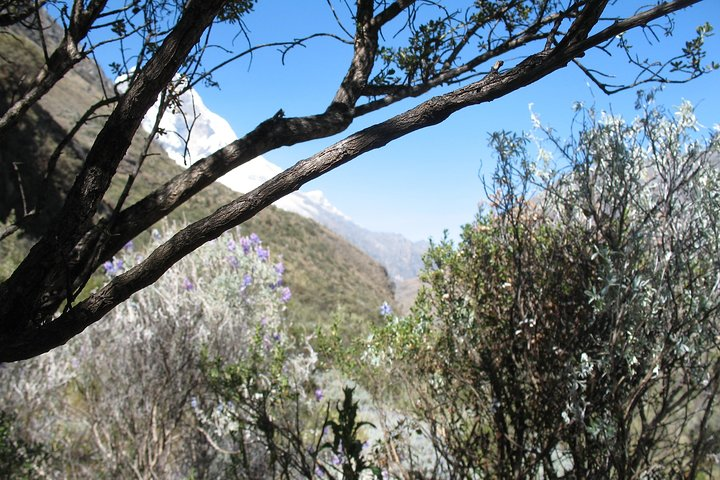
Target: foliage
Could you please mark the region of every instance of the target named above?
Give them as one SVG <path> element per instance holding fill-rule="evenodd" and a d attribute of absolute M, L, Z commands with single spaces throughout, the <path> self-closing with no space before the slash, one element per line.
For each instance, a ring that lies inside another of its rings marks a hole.
<path fill-rule="evenodd" d="M 131 299 L 84 335 L 62 349 L 28 362 L 4 366 L 1 372 L 3 403 L 17 415 L 17 425 L 28 436 L 53 447 L 57 470 L 73 478 L 169 476 L 194 474 L 196 478 L 212 478 L 226 463 L 199 432 L 200 406 L 210 403 L 212 379 L 205 376 L 201 368 L 202 358 L 211 356 L 242 364 L 253 372 L 251 383 L 261 381 L 268 365 L 275 365 L 275 375 L 287 375 L 286 363 L 308 361 L 304 352 L 280 355 L 292 343 L 287 336 L 286 306 L 293 296 L 284 282 L 284 263 L 272 260 L 269 250 L 255 233 L 243 237 L 236 233 L 229 233 L 185 259 L 151 288 Z M 116 277 L 142 259 L 145 252 L 128 243 L 118 256 L 106 262 L 103 267 L 108 278 Z M 151 241 L 158 244 L 171 235 L 172 229 L 162 233 L 155 230 Z M 111 335 L 119 328 L 123 335 Z"/>
<path fill-rule="evenodd" d="M 280 478 L 284 479 L 301 478 L 359 479 L 366 470 L 379 479 L 382 471 L 368 462 L 364 453 L 368 444 L 361 440 L 360 428 L 373 424 L 359 420 L 358 403 L 353 401 L 353 388 L 343 387 L 343 401 L 335 407 L 337 420 L 331 412 L 329 403 L 323 402 L 324 392 L 319 386 L 310 394 L 308 388 L 312 385 L 309 374 L 314 362 L 300 364 L 296 362 L 282 373 L 278 371 L 249 372 L 247 366 L 217 359 L 205 365 L 214 395 L 214 407 L 199 415 L 202 422 L 207 428 L 204 433 L 215 447 L 229 457 L 230 463 L 224 474 L 229 478 Z"/>
<path fill-rule="evenodd" d="M 35 443 L 29 443 L 16 437 L 16 429 L 14 425 L 15 420 L 13 415 L 9 414 L 4 411 L 0 411 L 0 476 L 4 479 L 13 480 L 30 479 L 37 475 L 36 466 L 41 465 L 45 454 L 43 446 Z"/>
<path fill-rule="evenodd" d="M 352 389 L 346 389 L 336 418 L 315 379 L 317 356 L 310 345 L 298 343 L 291 338 L 286 308 L 293 294 L 285 282 L 285 263 L 271 259 L 270 250 L 254 232 L 245 237 L 231 231 L 185 259 L 149 289 L 135 296 L 68 346 L 27 362 L 5 366 L 0 372 L 2 380 L 1 398 L 18 418 L 2 417 L 2 438 L 10 442 L 10 428 L 53 447 L 51 470 L 72 478 L 162 477 L 191 476 L 195 478 L 354 478 L 363 471 L 371 469 L 364 457 L 360 429 L 368 423 L 360 421 Z M 139 248 L 129 242 L 120 254 L 103 264 L 105 275 L 111 279 L 132 268 L 154 245 Z M 14 452 L 12 468 L 37 469 L 41 458 L 31 449 Z M 177 229 L 167 227 L 164 232 L 153 230 L 150 241 L 158 245 Z M 109 334 L 119 327 L 124 335 Z"/>
<path fill-rule="evenodd" d="M 333 441 L 322 444 L 321 449 L 329 449 L 339 461 L 334 463 L 340 464 L 338 469 L 342 479 L 354 480 L 359 478 L 363 471 L 368 470 L 372 471 L 376 478 L 382 478 L 380 469 L 369 465 L 362 454 L 363 444 L 358 438 L 359 429 L 365 426 L 375 427 L 371 423 L 358 421 L 358 403 L 353 401 L 354 388 L 347 387 L 343 388 L 343 400 L 342 405 L 335 406 L 339 417 L 337 421 L 330 419 L 326 420 L 325 427 L 329 427 L 333 435 Z M 323 471 L 329 474 L 327 467 L 323 467 Z"/>
<path fill-rule="evenodd" d="M 490 191 L 490 208 L 465 228 L 458 246 L 447 240 L 431 247 L 423 279 L 425 284 L 408 318 L 391 317 L 367 350 L 368 359 L 396 373 L 411 389 L 417 424 L 436 451 L 437 461 L 424 467 L 438 476 L 455 478 L 693 478 L 712 467 L 719 425 L 715 405 L 720 379 L 717 341 L 720 310 L 719 176 L 717 166 L 720 141 L 716 133 L 706 144 L 696 138 L 697 124 L 690 105 L 682 105 L 673 118 L 647 106 L 631 124 L 613 116 L 581 108 L 582 128 L 568 144 L 560 142 L 551 130 L 543 131 L 562 157 L 557 171 L 547 171 L 548 153 L 540 143 L 539 161 L 532 161 L 526 145 L 532 137 L 501 132 L 490 137 L 498 152 L 498 169 Z"/>

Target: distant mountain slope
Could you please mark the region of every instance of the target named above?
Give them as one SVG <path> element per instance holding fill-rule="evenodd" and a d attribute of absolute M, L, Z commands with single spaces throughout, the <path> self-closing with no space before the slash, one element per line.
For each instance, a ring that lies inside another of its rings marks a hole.
<path fill-rule="evenodd" d="M 321 190 L 293 192 L 275 203 L 277 207 L 315 220 L 346 239 L 386 267 L 393 280 L 400 281 L 416 277 L 422 265 L 422 255 L 428 247 L 427 242 L 412 242 L 398 233 L 379 233 L 368 230 L 356 224 L 347 216 L 331 204 Z M 156 140 L 178 164 L 186 166 L 212 153 L 238 138 L 231 125 L 223 118 L 207 107 L 199 94 L 191 88 L 179 97 L 182 110 L 168 111 L 161 119 L 160 126 L 165 133 Z M 237 192 L 248 192 L 281 172 L 281 168 L 261 156 L 221 177 L 220 182 Z M 159 104 L 155 104 L 144 119 L 143 126 L 149 131 L 157 119 Z"/>
<path fill-rule="evenodd" d="M 377 318 L 377 306 L 393 297 L 392 286 L 383 267 L 346 241 L 309 219 L 270 207 L 241 227 L 245 233 L 257 232 L 274 255 L 282 254 L 286 269 L 286 279 L 293 292 L 293 299 L 290 304 L 292 315 L 306 325 L 326 321 L 336 307 L 341 306 L 349 313 L 367 318 Z M 87 74 L 93 70 L 85 67 L 82 75 L 72 71 L 34 107 L 15 130 L 0 141 L 0 220 L 6 221 L 13 212 L 19 215 L 35 207 L 42 183 L 40 172 L 45 171 L 48 156 L 85 109 L 101 97 L 101 78 Z M 58 208 L 80 165 L 80 159 L 88 150 L 101 126 L 99 120 L 82 128 L 61 158 L 50 186 L 46 210 L 35 216 L 22 238 L 15 238 L 16 245 L 9 246 L 10 238 L 0 243 L 3 257 L 12 252 L 17 258 L 2 258 L 3 265 L 19 261 L 20 245 L 25 245 L 42 232 Z M 5 108 L 10 98 L 21 90 L 23 78 L 31 78 L 38 66 L 41 50 L 28 37 L 0 33 L 0 108 Z M 170 220 L 183 223 L 195 221 L 237 197 L 237 193 L 215 183 L 193 198 L 171 215 Z M 180 171 L 180 167 L 159 150 L 145 162 L 131 193 L 128 206 Z M 135 141 L 119 170 L 129 172 L 140 153 L 140 141 Z M 119 181 L 113 184 L 105 199 L 107 213 L 115 202 L 124 184 Z M 0 269 L 0 279 L 10 271 Z M 18 185 L 18 178 L 23 184 L 22 196 Z M 23 205 L 23 194 L 28 202 Z"/>

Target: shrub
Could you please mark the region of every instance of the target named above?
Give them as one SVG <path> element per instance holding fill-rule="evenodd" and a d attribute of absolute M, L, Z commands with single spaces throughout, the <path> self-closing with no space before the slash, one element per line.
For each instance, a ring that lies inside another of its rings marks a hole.
<path fill-rule="evenodd" d="M 230 232 L 184 259 L 151 287 L 134 296 L 66 346 L 33 360 L 5 366 L 2 371 L 2 397 L 7 407 L 17 414 L 17 427 L 44 444 L 53 445 L 57 476 L 99 478 L 160 477 L 165 478 L 192 475 L 196 478 L 212 478 L 224 471 L 228 460 L 211 446 L 199 428 L 198 405 L 212 407 L 211 381 L 200 367 L 204 357 L 242 364 L 255 375 L 251 381 L 260 381 L 267 367 L 272 366 L 284 374 L 286 361 L 302 362 L 305 350 L 279 356 L 291 343 L 286 336 L 285 311 L 292 292 L 283 282 L 284 264 L 271 256 L 257 235 L 242 236 L 237 232 Z M 121 255 L 104 264 L 105 274 L 111 277 L 131 268 L 143 255 L 128 243 Z M 155 243 L 172 234 L 168 228 L 164 233 L 153 231 Z"/>
<path fill-rule="evenodd" d="M 720 383 L 720 358 L 717 344 L 720 315 L 720 221 L 720 176 L 718 172 L 718 135 L 703 143 L 695 138 L 696 123 L 690 105 L 683 105 L 673 118 L 647 106 L 633 123 L 582 109 L 583 129 L 565 145 L 549 130 L 543 130 L 562 157 L 558 171 L 529 159 L 528 137 L 500 131 L 490 138 L 498 153 L 498 169 L 490 190 L 490 206 L 465 228 L 458 246 L 447 240 L 433 246 L 426 259 L 423 288 L 408 318 L 393 317 L 375 336 L 365 355 L 379 365 L 385 365 L 408 382 L 417 427 L 434 446 L 436 459 L 425 459 L 425 471 L 446 478 L 692 478 L 711 466 L 711 455 L 718 450 L 715 401 Z M 549 155 L 541 149 L 541 161 Z"/>

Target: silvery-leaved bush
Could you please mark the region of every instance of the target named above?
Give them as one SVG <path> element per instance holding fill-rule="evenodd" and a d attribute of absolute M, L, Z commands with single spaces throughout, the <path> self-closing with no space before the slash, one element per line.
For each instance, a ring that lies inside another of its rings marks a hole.
<path fill-rule="evenodd" d="M 211 392 L 208 377 L 201 367 L 205 359 L 220 359 L 228 363 L 242 363 L 248 366 L 247 383 L 268 398 L 277 395 L 285 375 L 291 375 L 297 383 L 310 378 L 317 357 L 306 348 L 291 356 L 285 353 L 289 340 L 285 313 L 293 293 L 284 280 L 285 265 L 272 259 L 270 250 L 256 234 L 244 235 L 234 229 L 185 257 L 150 287 L 136 294 L 67 345 L 27 362 L 9 365 L 0 372 L 3 380 L 0 390 L 5 407 L 18 413 L 18 418 L 41 443 L 54 446 L 59 459 L 73 457 L 82 453 L 85 464 L 99 474 L 127 477 L 142 475 L 166 478 L 189 476 L 188 466 L 198 461 L 187 455 L 209 446 L 206 438 L 198 434 L 198 426 L 212 438 L 220 439 L 239 429 L 238 416 L 244 405 L 220 400 Z M 101 271 L 111 278 L 131 270 L 147 250 L 167 240 L 175 229 L 165 225 L 150 234 L 150 245 L 128 244 L 103 266 Z M 228 460 L 213 454 L 205 461 L 220 465 Z"/>
<path fill-rule="evenodd" d="M 620 116 L 579 105 L 575 108 L 583 128 L 566 141 L 532 114 L 532 124 L 539 132 L 531 135 L 496 132 L 490 142 L 498 153 L 498 169 L 488 188 L 489 201 L 474 223 L 466 226 L 457 245 L 448 239 L 431 246 L 421 278 L 424 283 L 409 317 L 400 321 L 391 317 L 372 335 L 364 357 L 406 383 L 417 419 L 442 462 L 427 466 L 429 476 L 445 478 L 544 478 L 551 467 L 556 478 L 664 478 L 697 477 L 704 468 L 716 474 L 717 393 L 720 389 L 720 351 L 718 347 L 720 316 L 720 135 L 714 131 L 704 138 L 691 105 L 685 101 L 671 114 L 651 106 L 648 97 L 640 98 L 638 117 L 629 122 Z M 529 149 L 534 140 L 538 155 Z"/>

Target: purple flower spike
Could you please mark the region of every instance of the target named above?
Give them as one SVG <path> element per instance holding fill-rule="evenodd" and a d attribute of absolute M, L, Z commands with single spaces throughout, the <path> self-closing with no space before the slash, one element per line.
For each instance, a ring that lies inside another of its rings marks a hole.
<path fill-rule="evenodd" d="M 269 258 L 269 250 L 259 246 L 257 248 L 257 252 L 258 258 L 262 261 L 267 261 Z"/>
<path fill-rule="evenodd" d="M 288 287 L 284 287 L 281 291 L 281 301 L 284 303 L 288 303 L 292 296 L 291 290 Z"/>
<path fill-rule="evenodd" d="M 109 261 L 105 261 L 107 262 L 104 262 L 103 266 L 105 270 L 105 273 L 109 275 L 113 275 L 114 273 L 114 267 L 113 262 Z"/>
<path fill-rule="evenodd" d="M 241 246 L 244 254 L 246 255 L 250 252 L 251 248 L 251 244 L 250 240 L 246 237 L 242 237 L 240 240 Z"/>
<path fill-rule="evenodd" d="M 385 302 L 381 305 L 380 310 L 380 315 L 384 317 L 390 316 L 392 313 L 392 309 L 387 302 Z"/>
<path fill-rule="evenodd" d="M 317 388 L 314 393 L 316 401 L 318 401 L 318 402 L 322 400 L 324 395 L 322 390 L 323 389 Z"/>
<path fill-rule="evenodd" d="M 123 247 L 126 251 L 131 252 L 134 250 L 134 244 L 132 240 L 130 240 Z"/>
<path fill-rule="evenodd" d="M 119 274 L 123 269 L 124 263 L 122 259 L 117 259 L 113 257 L 112 261 L 108 261 L 104 262 L 103 267 L 107 276 L 113 277 Z"/>
<path fill-rule="evenodd" d="M 230 252 L 234 252 L 236 248 L 236 243 L 233 239 L 229 239 L 227 243 L 227 248 Z"/>
<path fill-rule="evenodd" d="M 242 287 L 241 285 L 241 290 L 243 290 L 249 286 L 252 282 L 252 276 L 249 274 L 245 274 L 243 278 Z"/>
<path fill-rule="evenodd" d="M 279 277 L 281 277 L 285 270 L 284 264 L 281 262 L 280 262 L 276 264 L 275 263 L 274 268 Z"/>
<path fill-rule="evenodd" d="M 256 233 L 251 233 L 251 234 L 249 237 L 250 242 L 254 245 L 258 245 L 262 242 L 261 241 L 259 237 Z"/>
<path fill-rule="evenodd" d="M 183 281 L 183 288 L 187 291 L 191 291 L 195 289 L 195 285 L 192 282 L 188 277 L 185 277 Z"/>

